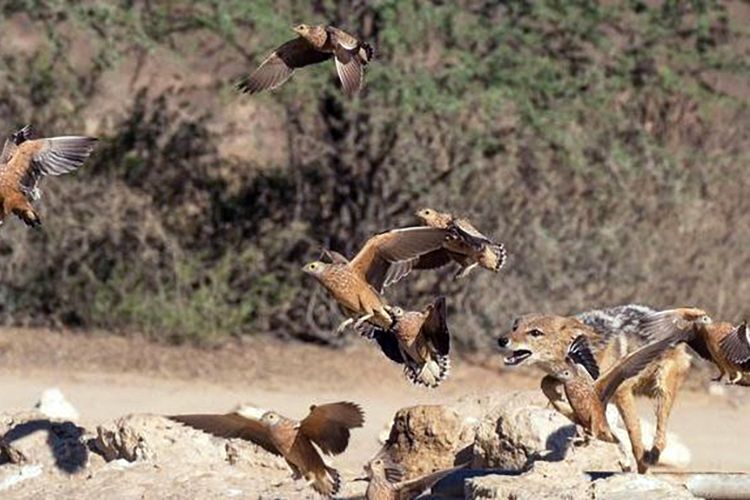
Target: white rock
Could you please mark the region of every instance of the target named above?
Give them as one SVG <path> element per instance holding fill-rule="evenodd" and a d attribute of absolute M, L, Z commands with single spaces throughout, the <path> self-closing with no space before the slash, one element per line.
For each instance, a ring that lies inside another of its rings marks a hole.
<path fill-rule="evenodd" d="M 78 412 L 72 404 L 67 401 L 60 389 L 56 388 L 49 388 L 43 392 L 39 401 L 35 406 L 40 412 L 51 419 L 66 420 L 76 422 L 80 417 Z"/>

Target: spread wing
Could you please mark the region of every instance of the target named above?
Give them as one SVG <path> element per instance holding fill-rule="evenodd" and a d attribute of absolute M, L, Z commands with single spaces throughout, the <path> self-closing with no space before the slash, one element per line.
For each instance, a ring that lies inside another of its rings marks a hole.
<path fill-rule="evenodd" d="M 414 479 L 400 483 L 397 488 L 399 500 L 406 500 L 415 498 L 427 489 L 431 488 L 442 479 L 459 470 L 467 466 L 468 462 L 453 468 L 437 471 L 427 475 Z"/>
<path fill-rule="evenodd" d="M 401 364 L 406 363 L 399 347 L 398 340 L 392 332 L 368 323 L 365 323 L 361 326 L 359 331 L 362 336 L 375 341 L 387 358 L 396 363 Z"/>
<path fill-rule="evenodd" d="M 654 313 L 646 316 L 643 322 L 639 333 L 644 338 L 651 340 L 658 340 L 669 337 L 674 338 L 680 338 L 685 341 L 690 348 L 701 357 L 712 362 L 713 358 L 702 336 L 695 334 L 693 321 L 689 321 L 684 317 L 681 309 L 674 309 Z"/>
<path fill-rule="evenodd" d="M 19 179 L 21 189 L 28 193 L 32 192 L 36 189 L 38 181 L 44 176 L 50 175 L 55 176 L 64 174 L 75 170 L 80 167 L 93 151 L 97 138 L 77 136 L 58 137 L 41 139 L 23 142 L 18 148 L 17 152 L 10 161 L 9 168 L 15 172 Z M 29 152 L 30 161 L 26 161 L 28 157 L 24 152 Z"/>
<path fill-rule="evenodd" d="M 346 95 L 351 96 L 355 94 L 361 90 L 364 79 L 364 69 L 358 57 L 356 47 L 353 49 L 348 49 L 336 42 L 334 49 L 335 62 L 338 75 L 342 85 L 343 90 Z"/>
<path fill-rule="evenodd" d="M 620 385 L 626 380 L 638 374 L 667 349 L 675 345 L 680 339 L 667 337 L 660 340 L 649 343 L 628 355 L 611 369 L 596 382 L 595 386 L 601 401 L 606 404 Z"/>
<path fill-rule="evenodd" d="M 227 414 L 197 414 L 168 416 L 169 419 L 222 438 L 238 438 L 250 441 L 277 455 L 282 455 L 272 442 L 265 426 L 258 420 L 246 417 L 236 413 Z"/>
<path fill-rule="evenodd" d="M 447 310 L 445 297 L 440 296 L 433 303 L 424 310 L 427 316 L 421 330 L 425 336 L 435 347 L 438 353 L 442 355 L 448 355 L 450 348 L 450 333 L 447 324 Z"/>
<path fill-rule="evenodd" d="M 724 354 L 729 361 L 740 367 L 744 370 L 750 370 L 750 335 L 747 326 L 747 322 L 743 322 L 742 324 L 733 329 L 733 331 L 721 340 L 719 345 Z"/>
<path fill-rule="evenodd" d="M 369 239 L 355 257 L 350 262 L 351 267 L 364 276 L 374 289 L 381 291 L 387 280 L 389 270 L 392 265 L 407 262 L 440 248 L 445 240 L 447 233 L 444 229 L 425 227 L 408 227 L 389 231 L 378 234 Z"/>
<path fill-rule="evenodd" d="M 454 253 L 442 248 L 428 253 L 421 256 L 413 263 L 412 268 L 421 270 L 426 269 L 434 269 L 442 267 L 452 262 Z"/>
<path fill-rule="evenodd" d="M 309 415 L 300 423 L 300 431 L 318 446 L 325 453 L 334 455 L 342 453 L 348 445 L 350 434 L 350 429 L 363 426 L 364 420 L 364 414 L 358 405 L 348 402 L 339 402 L 311 407 Z"/>
<path fill-rule="evenodd" d="M 313 64 L 322 62 L 330 58 L 330 54 L 316 50 L 313 46 L 300 36 L 281 45 L 268 56 L 253 73 L 243 78 L 237 85 L 238 89 L 245 93 L 253 94 L 264 90 L 277 88 L 290 78 L 296 69 Z"/>
<path fill-rule="evenodd" d="M 594 381 L 600 377 L 600 369 L 596 360 L 592 352 L 585 336 L 580 335 L 570 344 L 567 355 L 570 360 L 586 369 L 586 370 Z"/>
<path fill-rule="evenodd" d="M 329 26 L 327 30 L 333 41 L 334 45 L 334 54 L 337 72 L 345 94 L 350 96 L 358 92 L 362 87 L 364 79 L 364 70 L 362 62 L 358 57 L 360 41 L 353 36 L 337 28 Z"/>

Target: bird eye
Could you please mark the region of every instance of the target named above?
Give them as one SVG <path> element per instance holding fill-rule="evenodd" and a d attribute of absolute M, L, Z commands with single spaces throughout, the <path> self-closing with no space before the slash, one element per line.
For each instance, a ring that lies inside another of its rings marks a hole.
<path fill-rule="evenodd" d="M 540 330 L 537 329 L 533 329 L 529 331 L 529 335 L 530 335 L 533 337 L 540 337 L 544 335 L 544 333 Z"/>
<path fill-rule="evenodd" d="M 383 461 L 379 459 L 375 461 L 374 464 L 376 465 L 380 465 L 382 462 Z"/>

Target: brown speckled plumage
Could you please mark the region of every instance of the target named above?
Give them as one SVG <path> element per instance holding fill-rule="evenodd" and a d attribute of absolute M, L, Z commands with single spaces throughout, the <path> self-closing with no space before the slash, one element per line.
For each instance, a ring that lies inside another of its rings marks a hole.
<path fill-rule="evenodd" d="M 447 378 L 450 366 L 449 354 L 450 348 L 450 334 L 447 324 L 446 302 L 444 297 L 440 297 L 421 311 L 412 311 L 402 312 L 399 307 L 391 310 L 394 320 L 393 326 L 387 329 L 368 325 L 361 332 L 364 336 L 374 339 L 388 358 L 404 366 L 404 371 L 407 379 L 416 384 L 434 388 Z"/>
<path fill-rule="evenodd" d="M 334 455 L 342 453 L 348 446 L 350 435 L 350 429 L 361 427 L 364 422 L 364 415 L 359 406 L 348 402 L 339 402 L 311 407 L 309 415 L 300 421 L 293 420 L 271 411 L 264 412 L 259 419 L 239 412 L 221 415 L 205 414 L 171 416 L 170 419 L 220 437 L 245 439 L 254 442 L 272 453 L 283 456 L 296 477 L 309 481 L 314 490 L 323 495 L 329 497 L 337 493 L 340 487 L 339 472 L 326 464 L 314 444 L 324 453 Z"/>
<path fill-rule="evenodd" d="M 406 481 L 402 480 L 404 475 L 404 469 L 389 458 L 385 454 L 381 453 L 364 466 L 366 476 L 357 480 L 367 480 L 368 484 L 365 495 L 366 500 L 412 500 L 434 486 L 437 482 L 467 465 L 465 464 L 455 467 L 438 471 Z"/>
<path fill-rule="evenodd" d="M 401 265 L 412 261 L 418 257 L 441 247 L 448 233 L 442 229 L 423 227 L 414 227 L 391 230 L 371 237 L 352 260 L 344 262 L 345 258 L 339 254 L 334 262 L 328 263 L 317 261 L 308 264 L 303 268 L 304 272 L 313 276 L 324 286 L 339 305 L 344 315 L 351 319 L 340 325 L 339 330 L 356 318 L 358 325 L 366 321 L 383 328 L 389 328 L 393 322 L 388 305 L 380 293 L 381 289 L 394 280 L 392 273 L 394 268 L 399 270 Z M 399 272 L 398 277 L 402 277 L 405 273 Z"/>
<path fill-rule="evenodd" d="M 253 73 L 243 78 L 237 86 L 241 91 L 252 94 L 265 90 L 274 90 L 287 81 L 297 69 L 333 58 L 343 90 L 348 95 L 353 95 L 361 90 L 364 80 L 364 68 L 371 60 L 374 52 L 370 46 L 344 31 L 332 26 L 313 26 L 301 24 L 293 29 L 298 37 L 284 43 L 272 52 Z"/>
<path fill-rule="evenodd" d="M 23 222 L 32 227 L 41 226 L 41 221 L 32 204 L 40 195 L 38 184 L 42 177 L 49 175 L 56 176 L 73 171 L 80 167 L 94 149 L 96 138 L 76 136 L 31 139 L 30 127 L 25 127 L 14 134 L 6 141 L 0 157 L 0 224 L 11 214 L 18 216 Z"/>
<path fill-rule="evenodd" d="M 503 266 L 507 257 L 503 244 L 494 242 L 479 231 L 466 218 L 458 218 L 448 213 L 439 212 L 433 209 L 425 208 L 416 212 L 416 216 L 422 220 L 427 226 L 449 229 L 450 235 L 442 249 L 425 256 L 412 266 L 416 269 L 430 269 L 442 266 L 454 261 L 459 264 L 460 268 L 455 277 L 459 278 L 467 276 L 470 271 L 478 265 L 495 272 L 499 271 Z"/>

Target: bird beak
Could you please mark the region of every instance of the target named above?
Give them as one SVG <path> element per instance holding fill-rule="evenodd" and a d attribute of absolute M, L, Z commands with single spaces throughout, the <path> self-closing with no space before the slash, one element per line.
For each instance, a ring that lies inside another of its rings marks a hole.
<path fill-rule="evenodd" d="M 352 482 L 363 481 L 369 481 L 369 478 L 366 476 L 362 476 L 352 479 Z"/>

